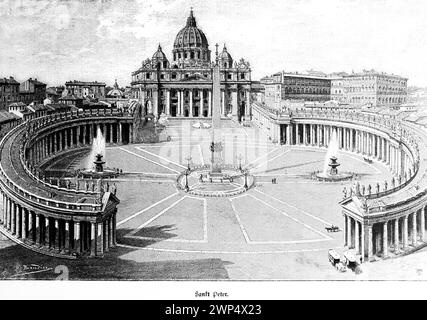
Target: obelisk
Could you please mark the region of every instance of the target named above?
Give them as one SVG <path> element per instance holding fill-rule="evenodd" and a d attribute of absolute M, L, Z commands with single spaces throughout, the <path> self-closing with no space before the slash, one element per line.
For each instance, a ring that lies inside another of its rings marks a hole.
<path fill-rule="evenodd" d="M 222 156 L 222 152 L 223 148 L 221 141 L 221 99 L 220 76 L 220 67 L 218 61 L 218 43 L 216 46 L 216 58 L 212 73 L 213 86 L 212 87 L 212 130 L 211 132 L 212 140 L 210 148 L 211 152 L 211 173 L 221 173 Z"/>

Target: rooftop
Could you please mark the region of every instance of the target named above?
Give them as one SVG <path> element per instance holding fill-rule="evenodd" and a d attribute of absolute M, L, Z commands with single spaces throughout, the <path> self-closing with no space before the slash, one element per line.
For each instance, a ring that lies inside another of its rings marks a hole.
<path fill-rule="evenodd" d="M 14 79 L 13 77 L 8 77 L 10 78 L 0 78 L 0 84 L 10 84 L 19 85 L 19 82 Z"/>
<path fill-rule="evenodd" d="M 64 84 L 67 86 L 71 85 L 86 86 L 106 86 L 106 84 L 102 82 L 92 81 L 94 82 L 87 82 L 74 80 L 72 81 L 68 81 Z"/>

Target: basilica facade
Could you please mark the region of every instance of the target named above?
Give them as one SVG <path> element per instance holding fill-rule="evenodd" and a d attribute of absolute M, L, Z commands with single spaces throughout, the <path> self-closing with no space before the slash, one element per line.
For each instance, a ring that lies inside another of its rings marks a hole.
<path fill-rule="evenodd" d="M 202 30 L 198 27 L 192 9 L 184 28 L 179 31 L 174 42 L 171 61 L 168 59 L 160 44 L 151 59 L 144 60 L 140 68 L 132 73 L 132 97 L 139 100 L 145 108 L 147 113 L 152 113 L 157 117 L 163 113 L 170 117 L 183 118 L 204 118 L 212 116 L 212 69 L 216 60 L 220 66 L 221 88 L 221 116 L 230 117 L 241 122 L 250 121 L 251 108 L 251 69 L 249 63 L 243 59 L 235 61 L 224 45 L 220 53 L 217 44 L 214 58 L 212 55 L 207 38 Z"/>

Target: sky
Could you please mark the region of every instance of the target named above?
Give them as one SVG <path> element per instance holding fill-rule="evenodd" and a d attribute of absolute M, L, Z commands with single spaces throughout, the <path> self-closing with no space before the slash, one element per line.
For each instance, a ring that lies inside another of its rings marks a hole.
<path fill-rule="evenodd" d="M 349 72 L 370 69 L 396 74 L 409 78 L 409 85 L 427 86 L 427 1 L 419 0 L 207 0 L 0 0 L 0 77 L 13 76 L 21 82 L 30 77 L 37 78 L 51 86 L 63 84 L 69 80 L 102 81 L 111 86 L 116 78 L 120 86 L 130 85 L 131 72 L 137 70 L 144 59 L 152 57 L 159 43 L 170 60 L 173 43 L 177 33 L 184 26 L 192 6 L 198 25 L 208 38 L 213 53 L 217 42 L 221 47 L 225 43 L 234 60 L 244 59 L 250 62 L 254 81 L 281 70 L 292 71 L 318 70 L 329 73 L 343 71 Z"/>

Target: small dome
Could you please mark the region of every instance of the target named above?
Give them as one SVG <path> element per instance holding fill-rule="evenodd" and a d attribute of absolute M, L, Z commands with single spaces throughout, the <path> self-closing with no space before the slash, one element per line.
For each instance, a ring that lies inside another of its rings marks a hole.
<path fill-rule="evenodd" d="M 224 44 L 223 50 L 219 56 L 219 58 L 221 62 L 221 66 L 224 68 L 231 68 L 233 64 L 233 60 L 231 56 L 228 52 L 226 47 Z"/>
<path fill-rule="evenodd" d="M 224 44 L 223 50 L 220 55 L 220 59 L 225 59 L 232 60 L 232 58 L 230 54 L 229 54 L 225 45 Z"/>
<path fill-rule="evenodd" d="M 107 93 L 107 96 L 112 97 L 122 97 L 123 95 L 123 93 L 121 89 L 120 91 L 118 84 L 117 85 L 117 80 L 115 80 L 114 88 Z"/>
<path fill-rule="evenodd" d="M 152 58 L 152 63 L 153 67 L 157 66 L 159 64 L 161 68 L 167 68 L 169 65 L 168 59 L 162 50 L 161 46 L 159 43 L 158 49 L 154 54 Z"/>

